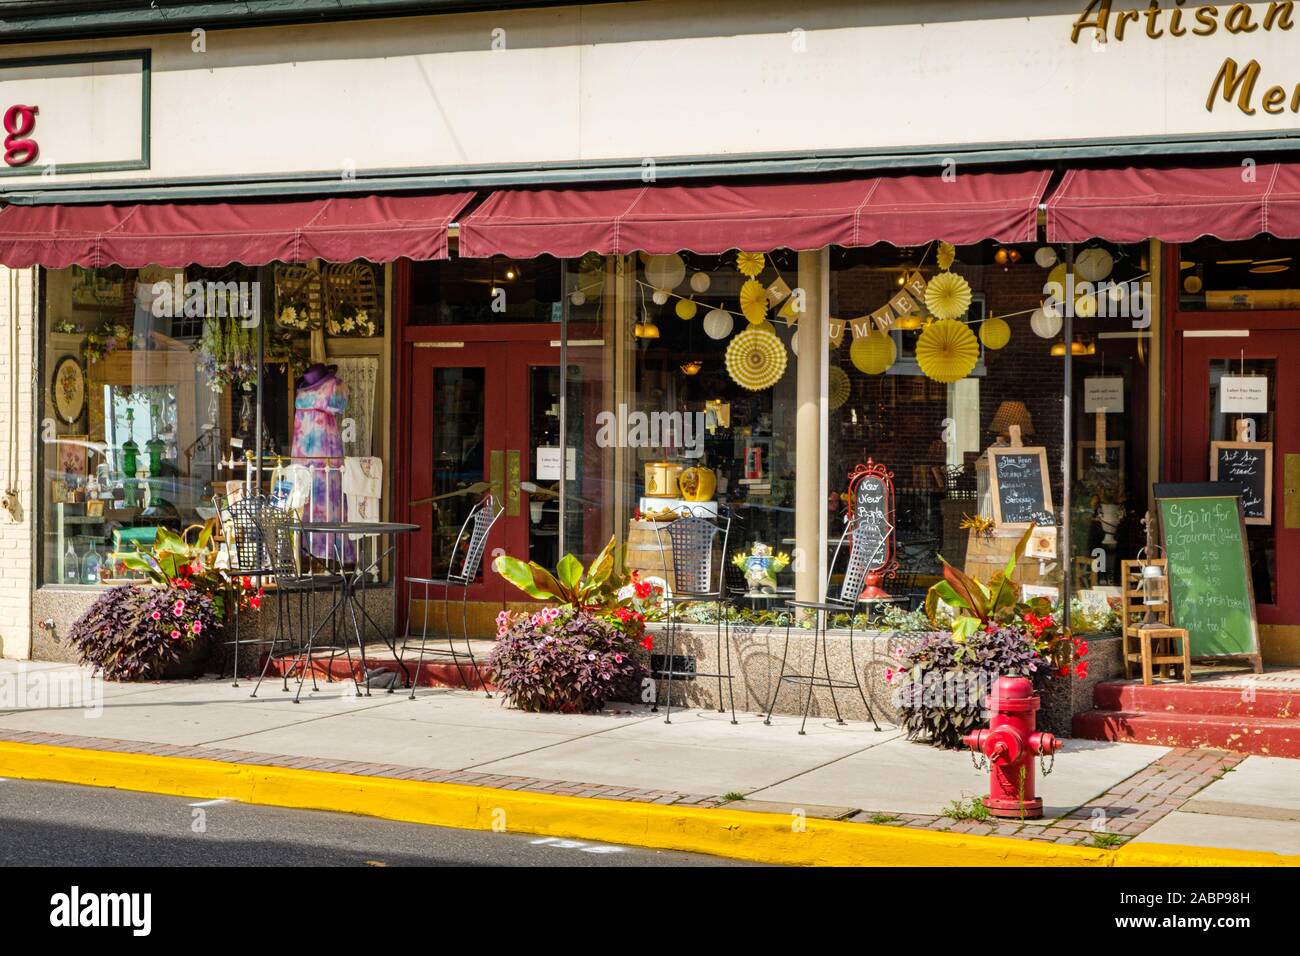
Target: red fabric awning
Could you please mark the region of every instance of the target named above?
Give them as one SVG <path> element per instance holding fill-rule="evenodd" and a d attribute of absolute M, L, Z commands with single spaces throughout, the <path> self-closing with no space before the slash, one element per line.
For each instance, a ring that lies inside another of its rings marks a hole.
<path fill-rule="evenodd" d="M 1300 165 L 1262 162 L 1252 167 L 1239 164 L 1203 167 L 1076 169 L 1068 171 L 1047 203 L 1047 237 L 1049 242 L 1082 242 L 1095 238 L 1118 242 L 1136 242 L 1154 238 L 1170 242 L 1188 242 L 1207 234 L 1226 240 L 1250 238 L 1264 232 L 1283 238 L 1300 238 Z"/>
<path fill-rule="evenodd" d="M 595 186 L 584 188 L 505 189 L 494 192 L 460 224 L 459 256 L 482 257 L 499 254 L 522 259 L 545 253 L 569 258 L 589 252 L 623 255 L 637 250 L 659 255 L 685 250 L 714 255 L 735 248 L 809 250 L 829 245 L 862 246 L 884 241 L 899 245 L 917 245 L 937 238 L 962 245 L 990 238 L 1006 242 L 1027 242 L 1036 239 L 1036 212 L 1051 174 L 1048 169 L 1010 172 L 961 172 L 947 181 L 940 175 L 902 175 L 852 179 L 686 185 Z"/>
<path fill-rule="evenodd" d="M 44 266 L 49 268 L 160 265 L 222 266 L 234 262 L 258 266 L 275 261 L 304 262 L 317 258 L 339 262 L 359 258 L 381 263 L 399 258 L 444 259 L 448 257 L 448 225 L 473 198 L 472 191 L 423 195 L 376 195 L 292 201 L 243 201 L 83 206 L 9 206 L 0 211 L 0 264 L 12 267 Z"/>

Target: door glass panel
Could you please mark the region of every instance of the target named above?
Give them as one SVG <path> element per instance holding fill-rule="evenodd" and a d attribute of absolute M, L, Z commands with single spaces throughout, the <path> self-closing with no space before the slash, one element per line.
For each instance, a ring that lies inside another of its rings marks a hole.
<path fill-rule="evenodd" d="M 1276 441 L 1276 359 L 1215 359 L 1210 362 L 1209 376 L 1210 402 L 1210 441 L 1238 441 L 1238 422 L 1248 422 L 1245 440 L 1271 443 Z M 1273 525 L 1247 524 L 1247 535 L 1249 555 L 1257 604 L 1276 604 L 1276 538 Z M 1267 383 L 1268 411 L 1255 413 L 1221 412 L 1221 384 L 1225 376 L 1263 377 Z M 1207 447 L 1207 469 L 1209 451 Z"/>
<path fill-rule="evenodd" d="M 434 370 L 434 407 L 438 410 L 433 431 L 432 552 L 431 576 L 436 578 L 447 574 L 457 537 L 469 511 L 487 489 L 485 484 L 484 425 L 486 370 L 480 367 L 442 368 Z"/>
<path fill-rule="evenodd" d="M 563 465 L 560 450 L 560 387 L 561 371 L 558 366 L 532 366 L 529 370 L 529 420 L 528 425 L 527 472 L 532 478 L 522 487 L 527 495 L 529 559 L 547 568 L 553 568 L 559 560 L 559 496 Z"/>
<path fill-rule="evenodd" d="M 519 261 L 498 256 L 488 259 L 461 259 L 412 263 L 409 324 L 425 326 L 476 325 L 561 322 L 562 263 L 550 255 Z"/>

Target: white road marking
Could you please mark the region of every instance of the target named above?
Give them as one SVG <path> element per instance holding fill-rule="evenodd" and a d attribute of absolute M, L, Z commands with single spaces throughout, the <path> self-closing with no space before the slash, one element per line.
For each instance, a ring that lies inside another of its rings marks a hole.
<path fill-rule="evenodd" d="M 564 839 L 552 837 L 548 837 L 529 841 L 533 846 L 546 846 L 563 849 L 575 849 L 587 853 L 600 854 L 621 853 L 626 851 L 626 847 L 603 844 L 589 844 L 583 841 Z"/>
<path fill-rule="evenodd" d="M 230 798 L 218 798 L 216 799 L 189 804 L 190 807 L 203 807 L 222 804 L 230 802 Z"/>

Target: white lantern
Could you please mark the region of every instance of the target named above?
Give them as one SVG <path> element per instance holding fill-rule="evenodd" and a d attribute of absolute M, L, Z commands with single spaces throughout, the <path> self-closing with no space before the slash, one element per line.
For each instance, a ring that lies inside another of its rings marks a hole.
<path fill-rule="evenodd" d="M 690 277 L 690 287 L 695 293 L 700 294 L 707 292 L 711 284 L 711 278 L 708 273 L 699 270 Z"/>
<path fill-rule="evenodd" d="M 652 301 L 657 305 L 662 305 L 666 304 L 669 298 L 669 293 L 663 289 L 657 287 L 652 294 Z"/>
<path fill-rule="evenodd" d="M 686 267 L 682 257 L 675 254 L 651 256 L 645 266 L 645 273 L 646 281 L 654 288 L 660 290 L 671 290 L 677 287 L 685 279 Z"/>
<path fill-rule="evenodd" d="M 1114 265 L 1114 260 L 1111 254 L 1103 248 L 1093 247 L 1080 252 L 1075 261 L 1075 273 L 1082 280 L 1090 282 L 1098 282 L 1110 275 Z"/>
<path fill-rule="evenodd" d="M 1055 249 L 1050 246 L 1042 246 L 1035 251 L 1034 258 L 1037 265 L 1042 268 L 1047 269 L 1055 265 L 1058 261 L 1058 257 Z"/>
<path fill-rule="evenodd" d="M 703 318 L 702 326 L 706 334 L 711 338 L 717 340 L 723 339 L 730 335 L 734 327 L 734 320 L 731 314 L 725 310 L 719 309 L 713 309 Z"/>
<path fill-rule="evenodd" d="M 570 294 L 570 298 L 571 304 L 576 307 L 584 305 L 586 301 L 586 294 L 581 290 L 577 290 Z"/>
<path fill-rule="evenodd" d="M 1040 337 L 1046 339 L 1055 338 L 1060 332 L 1063 326 L 1063 321 L 1060 315 L 1054 312 L 1049 312 L 1041 308 L 1035 310 L 1031 316 L 1030 322 L 1031 330 Z"/>

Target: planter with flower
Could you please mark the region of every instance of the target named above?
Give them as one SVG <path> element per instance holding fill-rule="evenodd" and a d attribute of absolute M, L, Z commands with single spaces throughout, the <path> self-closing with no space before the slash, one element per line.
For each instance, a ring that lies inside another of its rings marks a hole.
<path fill-rule="evenodd" d="M 1004 569 L 984 583 L 943 561 L 945 578 L 931 587 L 924 606 L 933 628 L 909 648 L 896 649 L 896 665 L 884 673 L 910 739 L 925 738 L 938 747 L 961 748 L 961 736 L 985 723 L 984 700 L 999 676 L 1029 677 L 1041 694 L 1054 680 L 1087 675 L 1087 643 L 1076 638 L 1056 617 L 1046 597 L 1022 602 L 1019 587 L 1011 578 L 1033 531 L 1028 529 Z"/>
<path fill-rule="evenodd" d="M 502 611 L 497 620 L 497 642 L 488 660 L 492 680 L 510 702 L 524 711 L 588 712 L 600 709 L 611 699 L 635 699 L 648 672 L 640 654 L 653 646 L 645 624 L 661 615 L 661 592 L 635 574 L 621 574 L 615 570 L 616 541 L 612 539 L 586 568 L 573 554 L 562 558 L 554 571 L 507 556 L 499 556 L 492 565 L 496 572 L 533 599 L 553 603 L 533 613 Z"/>
<path fill-rule="evenodd" d="M 234 577 L 218 565 L 218 551 L 214 543 L 215 521 L 177 533 L 160 528 L 150 549 L 112 556 L 117 574 L 137 574 L 148 584 L 119 586 L 104 592 L 70 630 L 69 640 L 85 662 L 101 669 L 107 679 L 136 680 L 190 676 L 201 671 L 234 606 L 250 610 L 259 610 L 265 593 L 248 578 Z"/>

